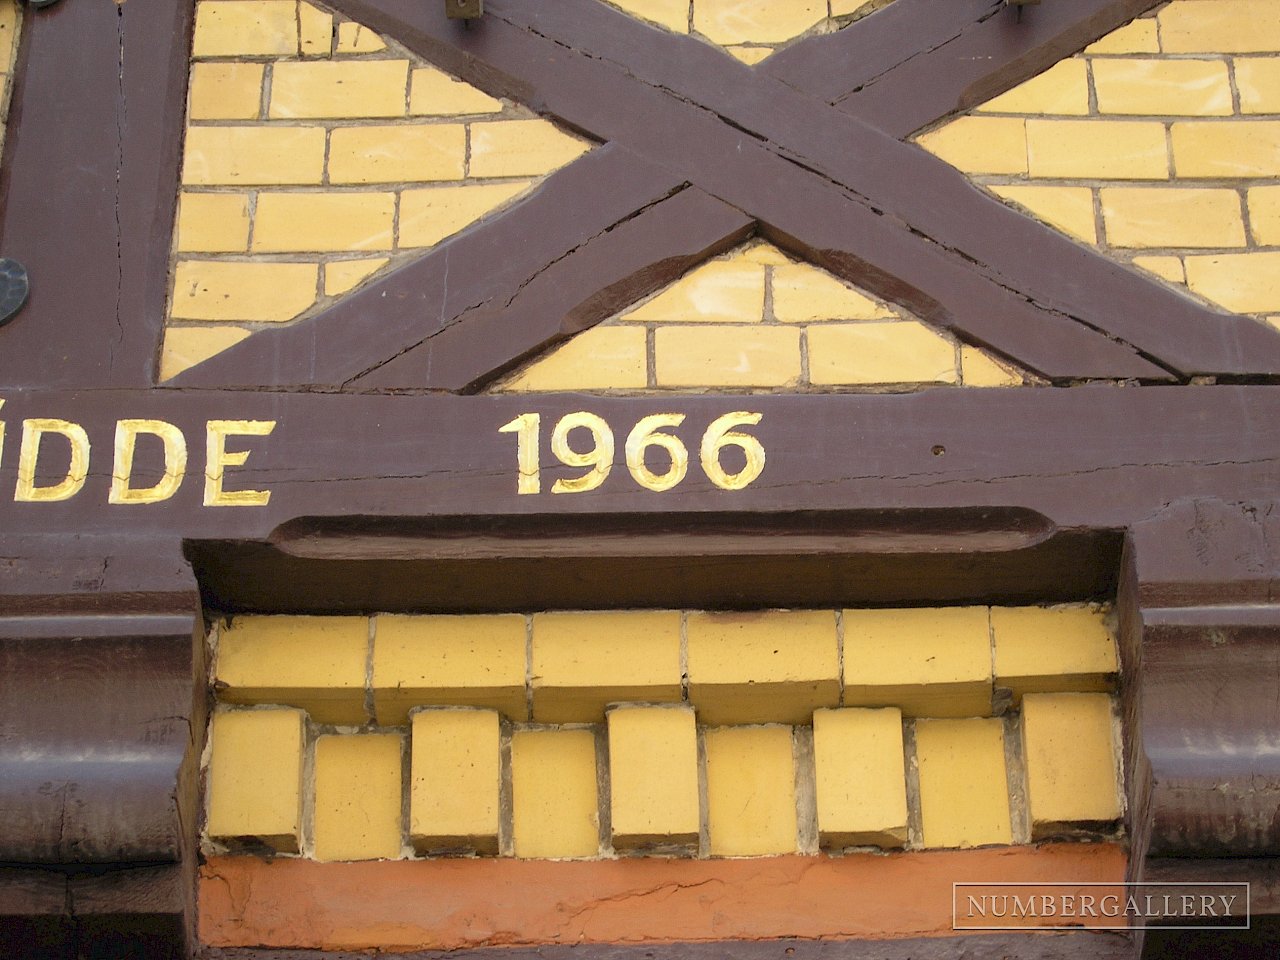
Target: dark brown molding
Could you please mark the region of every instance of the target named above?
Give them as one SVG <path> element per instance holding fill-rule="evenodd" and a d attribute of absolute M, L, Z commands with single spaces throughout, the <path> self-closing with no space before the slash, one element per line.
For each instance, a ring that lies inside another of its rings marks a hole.
<path fill-rule="evenodd" d="M 24 10 L 22 37 L 0 173 L 0 253 L 24 263 L 32 280 L 29 303 L 0 333 L 0 383 L 13 386 L 37 382 L 46 387 L 140 387 L 153 383 L 168 290 L 169 245 L 175 214 L 193 3 L 186 0 L 129 0 L 128 4 L 74 2 Z"/>

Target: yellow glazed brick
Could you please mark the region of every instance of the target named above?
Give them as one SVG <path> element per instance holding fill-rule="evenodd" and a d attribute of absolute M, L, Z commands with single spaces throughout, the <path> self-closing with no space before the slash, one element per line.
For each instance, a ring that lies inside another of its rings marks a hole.
<path fill-rule="evenodd" d="M 1027 173 L 1028 157 L 1026 123 L 1023 119 L 991 116 L 969 116 L 959 118 L 919 138 L 918 144 L 945 161 L 968 173 L 1023 175 Z"/>
<path fill-rule="evenodd" d="M 373 53 L 386 49 L 386 44 L 375 32 L 360 24 L 352 22 L 343 22 L 338 25 L 337 33 L 336 54 L 350 54 Z"/>
<path fill-rule="evenodd" d="M 299 709 L 234 710 L 219 710 L 212 716 L 210 736 L 212 750 L 208 775 L 209 806 L 205 832 L 216 839 L 252 837 L 283 853 L 299 852 L 304 716 Z"/>
<path fill-rule="evenodd" d="M 303 56 L 329 56 L 332 50 L 334 34 L 333 16 L 317 8 L 304 0 L 299 0 L 298 13 L 300 33 L 300 51 Z"/>
<path fill-rule="evenodd" d="M 256 208 L 252 249 L 262 253 L 388 250 L 394 245 L 392 233 L 395 211 L 395 195 L 391 193 L 353 192 L 329 193 L 280 193 L 264 192 L 259 194 Z"/>
<path fill-rule="evenodd" d="M 175 269 L 175 286 L 171 314 L 173 319 L 278 322 L 293 319 L 313 304 L 316 298 L 318 271 L 317 264 L 260 262 L 254 263 L 203 261 L 179 261 Z"/>
<path fill-rule="evenodd" d="M 179 252 L 244 252 L 248 249 L 250 222 L 247 194 L 217 194 L 183 193 L 180 197 L 177 231 L 177 248 Z"/>
<path fill-rule="evenodd" d="M 874 319 L 896 316 L 884 304 L 847 286 L 835 277 L 819 269 L 803 264 L 789 264 L 775 267 L 772 276 L 773 308 L 774 318 L 782 322 L 809 322 L 829 320 Z"/>
<path fill-rule="evenodd" d="M 677 611 L 625 611 L 535 613 L 532 623 L 532 720 L 543 723 L 591 722 L 603 720 L 607 703 L 625 701 L 678 702 L 682 695 L 680 652 L 681 614 Z"/>
<path fill-rule="evenodd" d="M 297 5 L 295 0 L 255 0 L 251 3 L 240 0 L 203 0 L 197 4 L 192 53 L 193 57 L 267 56 L 296 55 L 298 51 Z"/>
<path fill-rule="evenodd" d="M 1172 187 L 1103 187 L 1100 192 L 1107 241 L 1110 246 L 1131 248 L 1154 247 L 1232 247 L 1246 244 L 1239 193 L 1225 189 L 1200 189 L 1184 186 Z"/>
<path fill-rule="evenodd" d="M 734 260 L 765 265 L 780 266 L 793 263 L 783 252 L 773 245 L 764 241 L 757 241 L 741 249 L 733 256 Z"/>
<path fill-rule="evenodd" d="M 1160 49 L 1156 21 L 1150 18 L 1136 20 L 1116 30 L 1087 47 L 1084 52 L 1091 55 L 1103 55 L 1145 53 L 1158 53 Z"/>
<path fill-rule="evenodd" d="M 1116 820 L 1121 816 L 1111 698 L 1100 693 L 1046 693 L 1026 695 L 1022 704 L 1022 740 L 1027 782 L 1027 797 L 1033 841 L 1057 834 L 1072 826 L 1094 826 Z"/>
<path fill-rule="evenodd" d="M 14 62 L 15 46 L 18 29 L 18 7 L 17 0 L 4 0 L 0 5 L 0 70 L 8 71 Z"/>
<path fill-rule="evenodd" d="M 504 385 L 502 389 L 512 391 L 597 390 L 606 389 L 639 389 L 647 386 L 646 330 L 639 326 L 616 325 L 596 327 L 571 339 L 544 358 L 537 361 Z"/>
<path fill-rule="evenodd" d="M 600 847 L 595 735 L 589 729 L 560 729 L 556 730 L 517 730 L 512 737 L 512 792 L 514 853 L 519 858 L 581 858 L 598 856 Z"/>
<path fill-rule="evenodd" d="M 655 372 L 657 385 L 663 387 L 765 387 L 790 385 L 798 381 L 801 374 L 799 330 L 791 328 L 720 326 L 660 326 L 655 333 Z"/>
<path fill-rule="evenodd" d="M 762 266 L 739 257 L 730 260 L 712 261 L 693 270 L 645 303 L 626 313 L 622 319 L 640 322 L 679 322 L 702 321 L 721 323 L 759 323 L 763 316 L 765 292 L 765 272 Z"/>
<path fill-rule="evenodd" d="M 191 120 L 242 120 L 259 118 L 261 107 L 264 67 L 261 63 L 245 62 L 215 62 L 192 64 L 189 93 L 189 109 Z"/>
<path fill-rule="evenodd" d="M 1280 309 L 1280 252 L 1252 252 L 1214 256 L 1192 256 L 1185 259 L 1188 282 L 1192 290 L 1220 304 L 1230 310 L 1243 313 L 1273 313 Z"/>
<path fill-rule="evenodd" d="M 1086 187 L 1026 185 L 994 185 L 990 189 L 1003 199 L 1012 201 L 1027 210 L 1038 219 L 1070 235 L 1091 243 L 1098 241 L 1092 190 Z"/>
<path fill-rule="evenodd" d="M 1022 375 L 1006 367 L 976 348 L 965 346 L 961 348 L 961 362 L 962 382 L 967 387 L 1004 387 L 1021 386 L 1024 382 Z"/>
<path fill-rule="evenodd" d="M 818 828 L 822 846 L 832 848 L 872 845 L 890 848 L 901 847 L 907 839 L 907 806 L 901 711 L 893 708 L 883 709 L 825 709 L 814 712 L 813 723 Z"/>
<path fill-rule="evenodd" d="M 959 848 L 1012 843 L 1012 837 L 1002 721 L 998 719 L 967 719 L 959 720 L 927 719 L 917 721 L 915 728 L 923 843 L 926 848 Z"/>
<path fill-rule="evenodd" d="M 1169 173 L 1164 124 L 1156 122 L 1109 120 L 1051 120 L 1029 119 L 1026 123 L 1028 170 L 1032 178 L 1147 179 L 1167 180 Z"/>
<path fill-rule="evenodd" d="M 522 720 L 527 716 L 525 685 L 527 640 L 526 620 L 519 614 L 461 616 L 435 615 L 379 615 L 375 621 L 373 680 L 375 712 L 380 725 L 404 725 L 411 707 L 427 705 L 457 705 L 493 708 L 511 719 Z"/>
<path fill-rule="evenodd" d="M 681 706 L 662 707 L 620 706 L 609 711 L 608 724 L 612 845 L 618 850 L 647 848 L 655 846 L 696 844 L 699 834 L 700 815 L 697 734 L 693 709 Z"/>
<path fill-rule="evenodd" d="M 1249 189 L 1247 196 L 1252 232 L 1257 243 L 1269 246 L 1280 245 L 1280 186 L 1266 186 Z"/>
<path fill-rule="evenodd" d="M 345 861 L 399 858 L 402 852 L 402 738 L 395 734 L 320 735 L 315 744 L 314 782 L 314 858 L 319 861 Z"/>
<path fill-rule="evenodd" d="M 633 15 L 676 32 L 687 33 L 689 28 L 689 0 L 608 0 L 612 5 Z"/>
<path fill-rule="evenodd" d="M 707 730 L 705 736 L 709 847 L 712 856 L 754 856 L 794 853 L 797 848 L 797 819 L 792 728 L 783 726 L 742 726 Z"/>
<path fill-rule="evenodd" d="M 729 54 L 739 61 L 749 65 L 754 65 L 764 60 L 774 52 L 772 47 L 730 46 L 726 48 Z"/>
<path fill-rule="evenodd" d="M 1180 283 L 1186 283 L 1185 270 L 1182 259 L 1176 256 L 1140 256 L 1133 259 L 1133 264 L 1171 282 Z"/>
<path fill-rule="evenodd" d="M 694 29 L 715 43 L 724 44 L 757 43 L 774 43 L 788 40 L 804 32 L 827 16 L 827 4 L 821 0 L 790 0 L 786 3 L 775 0 L 697 0 L 694 4 L 693 23 Z"/>
<path fill-rule="evenodd" d="M 1119 668 L 1115 643 L 1102 612 L 1086 606 L 1065 607 L 993 607 L 990 612 L 994 646 L 996 684 L 1011 689 L 1016 703 L 1025 693 L 1108 690 Z"/>
<path fill-rule="evenodd" d="M 1059 62 L 1047 70 L 979 107 L 979 111 L 996 113 L 1063 115 L 1087 115 L 1089 111 L 1089 93 L 1086 61 L 1080 59 L 1068 59 Z"/>
<path fill-rule="evenodd" d="M 326 723 L 363 724 L 368 718 L 363 704 L 368 646 L 368 619 L 363 617 L 322 616 L 245 616 L 235 618 L 229 627 L 221 629 L 218 639 L 215 680 L 227 686 L 218 694 L 225 703 L 276 703 L 304 708 L 315 722 Z"/>
<path fill-rule="evenodd" d="M 170 326 L 165 331 L 164 344 L 161 356 L 159 378 L 163 381 L 171 378 L 185 370 L 233 346 L 250 335 L 250 331 L 239 327 L 220 326 L 216 327 L 178 327 Z"/>
<path fill-rule="evenodd" d="M 1209 116 L 1233 114 L 1233 105 L 1226 64 L 1221 60 L 1115 59 L 1098 60 L 1092 65 L 1099 112 L 1105 114 L 1147 115 L 1152 116 L 1175 115 Z"/>
<path fill-rule="evenodd" d="M 839 663 L 835 616 L 832 611 L 767 611 L 744 613 L 691 613 L 687 615 L 687 665 L 690 701 L 697 709 L 700 723 L 712 725 L 773 722 L 807 723 L 816 708 L 837 706 L 839 695 Z"/>
<path fill-rule="evenodd" d="M 970 607 L 844 610 L 843 616 L 844 638 L 844 705 L 849 706 L 887 707 L 898 706 L 906 716 L 945 717 L 990 716 L 992 704 L 991 649 L 987 607 Z"/>
<path fill-rule="evenodd" d="M 500 813 L 499 800 L 501 780 L 499 715 L 492 710 L 432 709 L 417 711 L 412 718 L 411 758 L 410 840 L 419 854 L 443 851 L 473 851 L 486 854 L 498 853 Z"/>
<path fill-rule="evenodd" d="M 406 108 L 405 96 L 409 67 L 407 60 L 360 60 L 356 61 L 310 61 L 277 63 L 273 70 L 269 116 L 274 119 L 353 118 L 384 118 L 404 116 Z"/>
<path fill-rule="evenodd" d="M 188 129 L 184 149 L 183 182 L 190 185 L 284 185 L 319 184 L 323 174 L 325 143 L 325 130 L 319 127 L 212 127 L 196 126 Z"/>
<path fill-rule="evenodd" d="M 486 94 L 472 85 L 456 79 L 433 67 L 423 67 L 412 70 L 409 112 L 410 116 L 445 116 L 496 113 L 504 109 L 501 101 Z"/>
<path fill-rule="evenodd" d="M 378 271 L 389 262 L 388 257 L 328 262 L 325 266 L 324 292 L 326 296 L 336 296 L 346 292 L 357 286 L 364 280 Z"/>
<path fill-rule="evenodd" d="M 528 180 L 510 183 L 473 185 L 449 185 L 403 191 L 401 195 L 399 222 L 399 244 L 404 248 L 432 246 L 484 217 L 527 189 L 529 185 Z"/>
<path fill-rule="evenodd" d="M 590 149 L 590 145 L 561 131 L 549 121 L 537 119 L 480 122 L 470 125 L 470 176 L 480 178 L 534 176 L 547 173 L 571 161 Z"/>
<path fill-rule="evenodd" d="M 1246 114 L 1280 113 L 1280 58 L 1248 58 L 1243 57 L 1235 59 L 1235 76 L 1240 98 L 1241 113 Z"/>
<path fill-rule="evenodd" d="M 1178 0 L 1161 10 L 1158 16 L 1162 46 L 1165 53 L 1201 53 L 1266 52 L 1280 50 L 1280 8 L 1271 0 Z"/>
<path fill-rule="evenodd" d="M 424 182 L 462 179 L 464 167 L 465 128 L 458 124 L 430 124 L 407 126 L 376 125 L 338 128 L 331 133 L 328 173 L 331 183 L 396 183 L 404 181 Z"/>
<path fill-rule="evenodd" d="M 955 345 L 918 321 L 897 321 L 822 325 L 808 328 L 809 380 L 816 385 L 849 385 L 911 383 L 958 383 Z"/>
<path fill-rule="evenodd" d="M 1192 121 L 1172 123 L 1171 134 L 1175 172 L 1178 177 L 1280 177 L 1280 121 L 1232 121 L 1232 122 Z"/>

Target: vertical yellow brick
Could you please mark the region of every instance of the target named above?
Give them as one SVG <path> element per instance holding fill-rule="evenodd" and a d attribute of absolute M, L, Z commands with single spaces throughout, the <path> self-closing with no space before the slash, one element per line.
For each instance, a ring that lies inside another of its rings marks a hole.
<path fill-rule="evenodd" d="M 678 702 L 682 695 L 680 656 L 680 613 L 676 611 L 627 611 L 615 612 L 535 613 L 532 623 L 532 719 L 543 724 L 603 721 L 606 704 L 623 701 Z"/>
<path fill-rule="evenodd" d="M 693 709 L 675 705 L 668 707 L 619 706 L 608 712 L 612 842 L 617 850 L 675 845 L 684 846 L 697 843 L 700 823 L 697 736 Z"/>
<path fill-rule="evenodd" d="M 1175 187 L 1102 187 L 1100 195 L 1107 240 L 1111 246 L 1131 248 L 1198 247 L 1232 247 L 1246 244 L 1239 193 L 1228 189 L 1200 189 L 1182 185 Z"/>
<path fill-rule="evenodd" d="M 304 708 L 316 722 L 358 724 L 366 722 L 364 695 L 368 639 L 368 619 L 363 617 L 315 616 L 244 616 L 235 618 L 230 627 L 220 631 L 216 651 L 215 680 L 225 685 L 220 694 L 222 701 L 234 703 L 277 703 Z"/>
<path fill-rule="evenodd" d="M 844 702 L 845 706 L 899 707 L 906 716 L 945 717 L 988 716 L 992 709 L 991 650 L 987 607 L 844 610 Z"/>
<path fill-rule="evenodd" d="M 317 738 L 315 752 L 314 854 L 318 861 L 344 861 L 398 858 L 402 852 L 402 737 L 394 734 L 357 734 L 353 735 L 328 735 Z"/>
<path fill-rule="evenodd" d="M 367 27 L 357 23 L 348 21 L 339 24 L 337 30 L 337 40 L 335 49 L 337 54 L 352 54 L 375 53 L 386 49 L 386 44 L 378 34 Z"/>
<path fill-rule="evenodd" d="M 1268 246 L 1280 245 L 1280 186 L 1269 185 L 1250 189 L 1247 196 L 1252 232 L 1257 243 Z"/>
<path fill-rule="evenodd" d="M 647 336 L 644 327 L 627 325 L 607 326 L 602 325 L 574 337 L 545 357 L 535 362 L 502 385 L 501 389 L 512 392 L 567 390 L 643 389 L 647 384 Z"/>
<path fill-rule="evenodd" d="M 1089 111 L 1089 96 L 1087 68 L 1084 59 L 1072 58 L 1059 62 L 1040 74 L 980 106 L 979 112 L 992 113 L 1063 115 L 1087 115 Z"/>
<path fill-rule="evenodd" d="M 697 710 L 700 722 L 712 725 L 759 722 L 806 723 L 817 708 L 837 706 L 839 695 L 839 664 L 835 617 L 833 611 L 768 611 L 745 613 L 690 613 L 687 617 L 687 651 L 690 700 Z"/>
<path fill-rule="evenodd" d="M 901 712 L 895 708 L 881 709 L 826 709 L 815 712 L 813 722 L 818 828 L 822 846 L 834 848 L 868 845 L 900 848 L 907 839 L 907 800 Z"/>
<path fill-rule="evenodd" d="M 247 120 L 259 118 L 261 111 L 264 67 L 261 63 L 243 62 L 220 62 L 216 63 L 196 63 L 192 65 L 189 92 L 189 111 L 192 120 Z"/>
<path fill-rule="evenodd" d="M 916 320 L 815 325 L 807 330 L 810 382 L 816 385 L 856 385 L 922 383 L 956 383 L 959 379 L 955 344 Z"/>
<path fill-rule="evenodd" d="M 459 124 L 426 124 L 409 126 L 374 125 L 336 128 L 331 134 L 328 170 L 330 181 L 334 184 L 420 182 L 458 180 L 463 177 L 465 153 L 465 129 Z"/>
<path fill-rule="evenodd" d="M 499 803 L 501 781 L 499 716 L 495 711 L 450 708 L 421 710 L 412 717 L 411 806 L 410 839 L 419 854 L 443 851 L 494 854 L 498 852 L 500 812 Z"/>
<path fill-rule="evenodd" d="M 799 381 L 802 372 L 799 329 L 776 326 L 688 325 L 668 325 L 656 329 L 654 341 L 656 383 L 660 387 L 774 387 L 791 385 Z"/>
<path fill-rule="evenodd" d="M 453 116 L 497 113 L 502 111 L 503 103 L 480 90 L 433 67 L 422 67 L 412 70 L 409 110 L 409 116 Z"/>
<path fill-rule="evenodd" d="M 304 715 L 299 709 L 216 710 L 211 721 L 210 737 L 212 747 L 208 780 L 209 808 L 205 832 L 212 838 L 228 840 L 252 837 L 283 853 L 298 853 L 301 818 L 301 785 L 304 729 Z"/>
<path fill-rule="evenodd" d="M 622 319 L 638 322 L 672 322 L 759 323 L 763 316 L 765 293 L 765 273 L 763 267 L 738 256 L 730 260 L 711 261 L 693 270 L 645 303 L 627 312 Z"/>
<path fill-rule="evenodd" d="M 563 132 L 548 120 L 508 120 L 471 123 L 470 128 L 470 159 L 469 176 L 478 178 L 535 176 L 547 173 L 573 160 L 590 149 L 591 144 Z"/>
<path fill-rule="evenodd" d="M 969 847 L 1012 843 L 1008 785 L 1004 745 L 1003 721 L 999 719 L 971 719 L 955 720 L 929 719 L 917 721 L 915 728 L 923 839 L 924 846 L 931 848 Z"/>
<path fill-rule="evenodd" d="M 177 230 L 177 249 L 181 252 L 244 252 L 248 248 L 250 224 L 248 194 L 208 194 L 184 192 L 180 197 Z"/>
<path fill-rule="evenodd" d="M 709 847 L 712 856 L 751 856 L 794 853 L 798 845 L 797 816 L 792 728 L 783 726 L 741 726 L 707 730 L 705 736 Z"/>
<path fill-rule="evenodd" d="M 1219 60 L 1118 59 L 1096 60 L 1093 69 L 1099 111 L 1104 114 L 1163 116 L 1168 115 L 1225 116 L 1233 113 L 1232 97 L 1226 64 Z"/>
<path fill-rule="evenodd" d="M 411 707 L 429 705 L 456 705 L 491 708 L 516 721 L 527 718 L 526 692 L 527 632 L 524 615 L 502 614 L 498 615 L 446 616 L 379 615 L 376 619 L 373 673 L 374 704 L 379 725 L 404 725 Z"/>
<path fill-rule="evenodd" d="M 1020 118 L 988 116 L 972 116 L 959 118 L 918 138 L 919 145 L 948 163 L 968 173 L 1026 175 L 1028 168 L 1028 155 L 1026 121 Z"/>
<path fill-rule="evenodd" d="M 192 57 L 271 56 L 295 56 L 298 51 L 297 5 L 295 0 L 258 0 L 251 2 L 236 0 L 202 0 L 197 4 L 192 51 Z"/>
<path fill-rule="evenodd" d="M 995 648 L 996 684 L 1011 689 L 1016 703 L 1026 693 L 1065 691 L 1099 691 L 1109 689 L 1119 666 L 1116 645 L 1102 612 L 1087 606 L 1062 607 L 993 607 L 990 613 Z"/>
<path fill-rule="evenodd" d="M 300 50 L 303 57 L 328 57 L 332 51 L 334 33 L 333 14 L 324 12 L 305 0 L 298 2 L 298 12 L 300 35 Z"/>
<path fill-rule="evenodd" d="M 594 732 L 587 729 L 560 729 L 556 730 L 517 730 L 512 737 L 512 778 L 513 834 L 515 856 L 523 858 L 582 858 L 598 856 L 599 850 L 599 803 Z"/>
<path fill-rule="evenodd" d="M 1240 97 L 1241 113 L 1246 114 L 1269 114 L 1280 113 L 1280 58 L 1269 57 L 1249 58 L 1242 57 L 1235 60 L 1235 75 Z"/>
<path fill-rule="evenodd" d="M 1034 118 L 1026 121 L 1028 173 L 1033 178 L 1145 179 L 1164 180 L 1170 177 L 1164 124 L 1152 121 L 1110 120 L 1043 120 Z"/>
<path fill-rule="evenodd" d="M 1028 797 L 1033 839 L 1040 839 L 1079 827 L 1094 827 L 1117 819 L 1122 815 L 1111 701 L 1109 695 L 1094 693 L 1027 694 L 1022 703 L 1022 732 Z"/>

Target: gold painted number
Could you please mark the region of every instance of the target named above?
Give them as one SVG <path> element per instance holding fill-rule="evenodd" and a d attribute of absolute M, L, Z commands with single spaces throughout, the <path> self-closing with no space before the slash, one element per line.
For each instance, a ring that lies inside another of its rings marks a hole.
<path fill-rule="evenodd" d="M 664 413 L 644 417 L 629 431 L 624 446 L 625 460 L 629 473 L 639 486 L 657 492 L 672 490 L 682 482 L 688 474 L 690 453 L 684 442 L 672 432 L 686 421 L 685 414 Z M 550 442 L 552 452 L 564 466 L 588 469 L 582 476 L 557 479 L 550 490 L 553 494 L 586 492 L 601 487 L 612 471 L 616 443 L 614 432 L 602 417 L 583 411 L 568 414 L 555 423 Z M 760 440 L 735 428 L 760 424 L 763 415 L 738 411 L 718 417 L 703 435 L 699 451 L 702 470 L 715 486 L 727 490 L 743 490 L 761 475 L 767 458 Z M 504 425 L 497 432 L 517 435 L 517 494 L 524 495 L 542 492 L 539 454 L 541 418 L 537 413 L 523 413 Z M 720 462 L 721 452 L 727 447 L 738 447 L 746 461 L 743 469 L 729 474 Z M 646 451 L 656 447 L 665 452 L 671 461 L 665 472 L 654 472 L 646 462 Z M 570 436 L 576 430 L 584 430 L 590 435 L 591 447 L 580 452 L 571 445 Z"/>
<path fill-rule="evenodd" d="M 726 490 L 741 490 L 759 477 L 765 467 L 766 457 L 765 450 L 757 438 L 731 429 L 739 426 L 758 425 L 763 417 L 760 413 L 733 412 L 722 416 L 713 421 L 704 435 L 700 450 L 701 465 L 708 478 L 717 486 Z M 742 450 L 746 463 L 742 470 L 734 474 L 726 473 L 720 462 L 720 451 L 729 446 L 736 446 Z"/>

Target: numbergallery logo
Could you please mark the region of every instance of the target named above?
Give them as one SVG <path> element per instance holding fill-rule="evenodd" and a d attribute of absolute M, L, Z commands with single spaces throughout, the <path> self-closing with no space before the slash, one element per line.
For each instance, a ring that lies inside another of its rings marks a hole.
<path fill-rule="evenodd" d="M 1044 883 L 1019 882 L 1001 883 L 957 882 L 953 884 L 953 928 L 957 930 L 1064 930 L 1084 928 L 1103 930 L 1164 929 L 1168 928 L 1229 930 L 1250 929 L 1250 884 L 1231 882 L 1174 882 L 1146 883 L 1066 882 Z"/>

